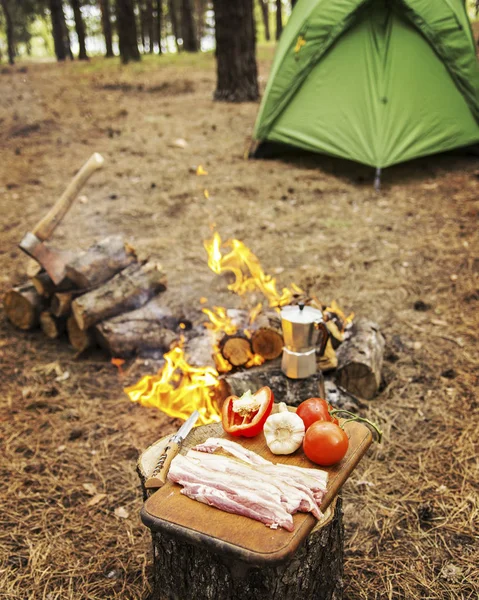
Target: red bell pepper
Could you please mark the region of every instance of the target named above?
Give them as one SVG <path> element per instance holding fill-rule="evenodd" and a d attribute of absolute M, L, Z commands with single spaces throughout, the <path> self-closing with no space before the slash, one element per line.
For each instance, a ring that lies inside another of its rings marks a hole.
<path fill-rule="evenodd" d="M 233 436 L 253 437 L 259 434 L 263 429 L 264 424 L 271 412 L 273 407 L 274 399 L 273 393 L 269 387 L 264 387 L 253 394 L 249 391 L 242 395 L 241 397 L 233 396 L 228 397 L 224 402 L 222 409 L 222 423 L 226 432 Z"/>

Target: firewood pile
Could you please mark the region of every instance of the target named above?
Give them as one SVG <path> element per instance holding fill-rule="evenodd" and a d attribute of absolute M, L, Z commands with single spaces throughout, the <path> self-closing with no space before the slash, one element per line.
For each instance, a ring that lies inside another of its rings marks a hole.
<path fill-rule="evenodd" d="M 24 284 L 7 292 L 4 298 L 5 313 L 13 325 L 22 330 L 40 328 L 49 339 L 57 339 L 67 336 L 71 346 L 79 353 L 98 345 L 113 357 L 152 356 L 159 357 L 181 343 L 188 363 L 194 367 L 215 367 L 219 373 L 227 373 L 227 380 L 232 388 L 249 385 L 252 377 L 282 376 L 279 364 L 284 344 L 279 312 L 267 308 L 252 318 L 250 311 L 235 309 L 223 309 L 227 327 L 214 329 L 203 323 L 194 323 L 168 304 L 164 293 L 167 287 L 166 276 L 159 265 L 150 260 L 140 260 L 134 249 L 119 236 L 110 236 L 67 260 L 64 279 L 56 285 L 45 271 L 40 271 Z M 346 332 L 337 314 L 325 312 L 330 338 L 324 356 L 318 356 L 318 371 L 334 372 L 334 379 L 337 385 L 362 398 L 373 398 L 379 389 L 384 348 L 384 340 L 377 325 L 365 319 L 357 319 Z"/>
<path fill-rule="evenodd" d="M 135 353 L 141 348 L 153 347 L 167 349 L 178 336 L 179 322 L 173 318 L 168 310 L 157 303 L 159 297 L 166 288 L 166 278 L 160 266 L 148 260 L 139 260 L 133 248 L 123 241 L 120 236 L 111 236 L 95 244 L 85 251 L 69 259 L 65 271 L 67 276 L 56 286 L 45 271 L 40 271 L 24 284 L 8 291 L 4 298 L 4 310 L 12 324 L 22 330 L 31 330 L 39 327 L 48 338 L 57 339 L 66 334 L 72 347 L 80 352 L 98 343 L 113 356 L 127 356 Z"/>

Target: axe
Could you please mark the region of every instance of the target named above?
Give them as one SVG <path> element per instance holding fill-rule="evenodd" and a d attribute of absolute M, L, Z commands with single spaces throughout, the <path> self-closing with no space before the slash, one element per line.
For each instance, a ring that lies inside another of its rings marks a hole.
<path fill-rule="evenodd" d="M 77 173 L 62 195 L 48 213 L 36 226 L 33 231 L 26 234 L 18 246 L 44 268 L 55 284 L 59 284 L 65 278 L 65 260 L 59 252 L 49 248 L 44 244 L 45 240 L 49 239 L 53 232 L 62 220 L 83 186 L 95 171 L 103 166 L 104 160 L 100 154 L 94 153 Z"/>

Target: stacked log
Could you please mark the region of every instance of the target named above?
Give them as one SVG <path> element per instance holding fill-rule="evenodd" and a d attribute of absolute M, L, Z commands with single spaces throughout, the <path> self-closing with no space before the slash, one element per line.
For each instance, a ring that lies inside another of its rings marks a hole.
<path fill-rule="evenodd" d="M 228 373 L 222 380 L 234 394 L 276 381 L 280 396 L 287 397 L 292 404 L 307 393 L 318 394 L 318 382 L 322 383 L 321 372 L 327 372 L 339 387 L 360 398 L 371 399 L 379 390 L 385 342 L 376 324 L 359 318 L 345 334 L 342 325 L 331 319 L 327 322 L 331 335 L 325 354 L 318 358 L 318 373 L 309 380 L 288 381 L 285 390 L 281 387 L 285 378 L 279 365 L 284 343 L 279 312 L 267 308 L 252 318 L 247 310 L 229 309 L 225 312 L 231 326 L 227 333 L 215 331 L 203 325 L 194 326 L 184 315 L 178 294 L 166 295 L 166 277 L 160 266 L 149 260 L 139 261 L 133 248 L 119 236 L 109 236 L 76 256 L 69 255 L 65 279 L 56 285 L 45 271 L 40 271 L 24 284 L 8 291 L 4 298 L 5 313 L 13 325 L 25 331 L 40 327 L 47 338 L 56 340 L 67 334 L 71 346 L 80 353 L 98 344 L 113 357 L 128 357 L 136 355 L 160 356 L 182 343 L 188 363 L 195 367 L 215 367 L 219 373 Z"/>
<path fill-rule="evenodd" d="M 45 271 L 41 270 L 26 284 L 12 289 L 4 296 L 4 309 L 9 320 L 17 327 L 23 330 L 29 330 L 39 327 L 48 338 L 57 339 L 66 333 L 72 346 L 81 353 L 99 342 L 114 356 L 127 356 L 146 348 L 159 347 L 167 350 L 178 337 L 177 329 L 179 322 L 170 315 L 163 314 L 164 319 L 158 317 L 158 305 L 155 313 L 149 301 L 158 297 L 166 288 L 166 277 L 159 266 L 150 261 L 139 262 L 134 249 L 119 236 L 109 236 L 78 255 L 68 258 L 65 278 L 57 286 Z M 139 312 L 146 305 L 144 312 Z"/>

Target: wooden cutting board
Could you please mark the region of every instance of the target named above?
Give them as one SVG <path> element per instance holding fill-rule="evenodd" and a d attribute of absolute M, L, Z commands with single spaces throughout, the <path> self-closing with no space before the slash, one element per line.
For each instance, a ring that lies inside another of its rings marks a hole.
<path fill-rule="evenodd" d="M 163 532 L 190 543 L 202 545 L 215 552 L 231 556 L 249 563 L 271 565 L 288 559 L 319 522 L 309 513 L 296 513 L 293 517 L 294 531 L 289 532 L 281 528 L 274 530 L 259 522 L 249 518 L 228 513 L 188 498 L 180 493 L 181 486 L 168 481 L 162 488 L 158 490 L 145 502 L 141 515 L 144 524 L 154 531 Z M 351 422 L 344 425 L 350 439 L 348 452 L 341 462 L 331 467 L 324 468 L 329 474 L 327 492 L 320 509 L 325 513 L 342 486 L 367 450 L 372 441 L 371 431 L 361 423 Z M 181 453 L 185 454 L 191 447 L 203 442 L 209 437 L 223 437 L 239 443 L 274 463 L 282 463 L 311 468 L 321 468 L 308 460 L 301 449 L 292 455 L 284 456 L 274 455 L 268 450 L 263 433 L 252 439 L 242 438 L 234 438 L 225 433 L 221 424 L 214 424 L 195 428 L 184 442 Z"/>

